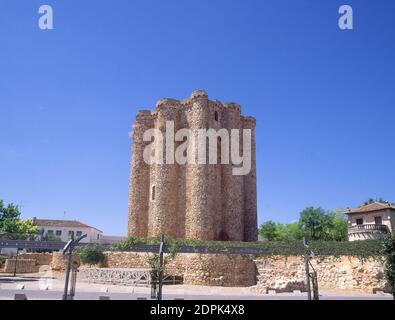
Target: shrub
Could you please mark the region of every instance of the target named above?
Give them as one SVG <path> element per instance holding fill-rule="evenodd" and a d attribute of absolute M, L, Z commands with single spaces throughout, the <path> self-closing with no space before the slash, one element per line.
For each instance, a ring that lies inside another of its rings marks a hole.
<path fill-rule="evenodd" d="M 0 257 L 0 268 L 2 268 L 4 266 L 6 259 L 5 257 L 1 256 Z"/>
<path fill-rule="evenodd" d="M 57 237 L 53 235 L 48 234 L 44 236 L 43 239 L 45 241 L 61 242 L 61 238 Z"/>
<path fill-rule="evenodd" d="M 94 265 L 101 263 L 104 260 L 103 247 L 97 244 L 90 244 L 88 245 L 79 247 L 77 251 L 79 255 L 81 262 L 85 264 Z"/>
<path fill-rule="evenodd" d="M 272 255 L 295 256 L 300 256 L 306 254 L 306 249 L 303 244 L 303 240 L 281 241 L 238 242 L 230 241 L 225 242 L 217 241 L 204 241 L 166 238 L 166 243 L 172 255 L 180 251 L 180 247 L 190 247 L 192 252 L 203 253 L 208 249 L 215 249 L 227 254 L 231 252 L 231 247 L 246 248 L 255 248 L 262 252 L 258 255 L 274 256 Z M 378 257 L 382 256 L 382 247 L 380 241 L 372 240 L 365 240 L 363 241 L 355 241 L 351 242 L 347 241 L 342 242 L 336 241 L 311 241 L 309 244 L 310 249 L 318 256 L 348 256 L 360 258 L 362 260 L 373 257 Z M 133 251 L 136 245 L 145 244 L 159 244 L 159 239 L 130 238 L 125 240 L 113 247 L 113 251 Z"/>
<path fill-rule="evenodd" d="M 114 245 L 113 244 L 112 250 L 117 251 L 128 251 L 132 249 L 135 245 L 144 244 L 148 244 L 149 242 L 149 240 L 144 238 L 133 237 L 129 237 L 129 238 L 120 241 Z M 151 240 L 152 244 L 156 244 L 157 243 L 155 240 Z"/>
<path fill-rule="evenodd" d="M 391 292 L 395 300 L 395 235 L 389 235 L 383 239 L 383 253 L 385 260 L 386 272 L 385 270 L 386 276 L 386 277 L 391 287 Z"/>

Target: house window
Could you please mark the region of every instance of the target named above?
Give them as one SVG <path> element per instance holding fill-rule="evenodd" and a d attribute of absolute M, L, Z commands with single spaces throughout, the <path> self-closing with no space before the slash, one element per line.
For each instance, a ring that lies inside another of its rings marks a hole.
<path fill-rule="evenodd" d="M 62 231 L 60 230 L 56 230 L 56 236 L 61 236 L 62 235 Z"/>
<path fill-rule="evenodd" d="M 152 186 L 152 191 L 151 198 L 153 202 L 155 199 L 155 190 L 156 192 L 155 188 L 156 190 L 155 186 Z"/>
<path fill-rule="evenodd" d="M 356 220 L 356 224 L 358 225 L 362 225 L 363 223 L 363 219 L 361 218 L 357 219 Z"/>
<path fill-rule="evenodd" d="M 82 231 L 77 231 L 76 234 L 77 237 L 80 237 L 82 235 Z"/>
<path fill-rule="evenodd" d="M 214 114 L 215 121 L 218 121 L 218 113 L 216 110 Z"/>
<path fill-rule="evenodd" d="M 69 239 L 74 238 L 74 231 L 68 231 L 68 237 L 71 238 Z"/>
<path fill-rule="evenodd" d="M 47 233 L 47 235 L 54 235 L 54 231 L 52 230 L 48 230 Z"/>
<path fill-rule="evenodd" d="M 382 221 L 382 217 L 380 216 L 378 216 L 374 218 L 375 220 L 375 225 L 382 225 L 383 224 Z"/>
<path fill-rule="evenodd" d="M 100 238 L 100 234 L 97 234 L 97 240 L 101 239 Z"/>

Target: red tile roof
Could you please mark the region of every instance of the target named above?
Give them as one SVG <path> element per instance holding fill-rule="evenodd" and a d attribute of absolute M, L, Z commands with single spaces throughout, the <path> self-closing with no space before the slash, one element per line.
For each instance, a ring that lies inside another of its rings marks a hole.
<path fill-rule="evenodd" d="M 395 210 L 395 206 L 389 203 L 373 202 L 374 203 L 367 204 L 351 210 L 344 212 L 347 214 L 351 214 L 375 212 L 378 211 L 386 210 L 390 209 L 391 210 Z"/>
<path fill-rule="evenodd" d="M 42 219 L 34 219 L 34 223 L 38 226 L 52 227 L 56 228 L 57 227 L 62 228 L 60 227 L 77 228 L 92 228 L 102 232 L 102 231 L 94 227 L 85 224 L 75 220 L 62 220 Z"/>

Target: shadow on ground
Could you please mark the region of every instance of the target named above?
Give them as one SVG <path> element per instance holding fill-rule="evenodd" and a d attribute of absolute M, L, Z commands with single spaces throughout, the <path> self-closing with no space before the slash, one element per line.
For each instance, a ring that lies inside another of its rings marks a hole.
<path fill-rule="evenodd" d="M 38 277 L 18 277 L 8 276 L 0 276 L 0 284 L 3 283 L 11 283 L 28 282 L 36 282 L 40 280 L 40 278 Z"/>

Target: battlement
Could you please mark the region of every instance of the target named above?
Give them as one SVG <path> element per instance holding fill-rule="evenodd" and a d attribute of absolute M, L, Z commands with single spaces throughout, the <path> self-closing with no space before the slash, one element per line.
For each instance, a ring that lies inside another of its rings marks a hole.
<path fill-rule="evenodd" d="M 244 124 L 245 125 L 249 125 L 247 126 L 255 127 L 256 125 L 256 118 L 249 116 L 244 116 L 243 118 L 242 116 L 242 120 Z"/>
<path fill-rule="evenodd" d="M 208 99 L 208 95 L 206 91 L 202 90 L 197 90 L 193 92 L 192 92 L 190 100 L 191 99 L 201 99 L 203 98 Z"/>
<path fill-rule="evenodd" d="M 137 116 L 136 115 L 136 120 L 153 120 L 155 118 L 154 116 L 150 110 L 139 110 Z"/>
<path fill-rule="evenodd" d="M 223 105 L 225 110 L 233 112 L 239 112 L 240 114 L 241 110 L 241 106 L 238 103 L 230 102 L 228 103 L 224 103 Z"/>
<path fill-rule="evenodd" d="M 160 110 L 162 109 L 169 108 L 173 108 L 180 107 L 181 105 L 180 101 L 175 99 L 168 98 L 164 98 L 159 100 L 156 105 L 156 109 Z"/>
<path fill-rule="evenodd" d="M 150 112 L 151 116 L 147 114 L 148 110 L 142 110 L 143 113 L 138 115 L 139 119 L 155 118 L 158 111 L 168 109 L 177 109 L 181 111 L 190 111 L 194 104 L 198 100 L 206 100 L 209 102 L 207 104 L 199 105 L 199 108 L 204 108 L 204 106 L 217 108 L 226 112 L 232 112 L 241 113 L 241 108 L 240 104 L 233 102 L 222 103 L 221 101 L 216 99 L 209 101 L 207 92 L 203 90 L 197 90 L 192 93 L 190 97 L 182 100 L 167 98 L 160 99 L 156 104 L 156 108 Z M 250 117 L 244 117 L 247 121 L 252 122 L 254 118 Z"/>

